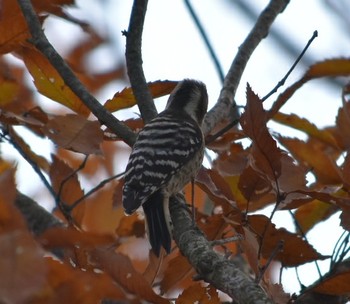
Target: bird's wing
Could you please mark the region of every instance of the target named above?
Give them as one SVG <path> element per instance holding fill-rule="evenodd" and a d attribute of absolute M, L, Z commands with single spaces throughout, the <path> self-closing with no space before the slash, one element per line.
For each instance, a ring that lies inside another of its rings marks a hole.
<path fill-rule="evenodd" d="M 169 181 L 188 161 L 190 161 L 201 148 L 203 144 L 203 140 L 201 132 L 197 125 L 167 116 L 159 116 L 147 124 L 139 134 L 130 156 L 126 171 L 124 180 L 123 199 L 123 205 L 126 213 L 132 213 L 142 204 L 147 200 L 147 198 Z"/>

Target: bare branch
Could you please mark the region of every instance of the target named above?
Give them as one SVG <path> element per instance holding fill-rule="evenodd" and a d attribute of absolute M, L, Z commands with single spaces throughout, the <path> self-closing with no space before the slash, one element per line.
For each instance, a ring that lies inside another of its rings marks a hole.
<path fill-rule="evenodd" d="M 181 251 L 198 273 L 199 278 L 211 284 L 218 289 L 232 297 L 237 303 L 256 304 L 273 303 L 266 295 L 259 285 L 257 284 L 237 267 L 234 262 L 227 259 L 215 252 L 206 238 L 193 222 L 189 213 L 184 207 L 186 203 L 183 196 L 177 195 L 176 197 L 172 197 L 170 201 L 170 212 L 174 226 L 173 230 L 174 238 L 178 246 Z"/>
<path fill-rule="evenodd" d="M 186 6 L 196 26 L 199 31 L 202 38 L 206 46 L 213 61 L 216 70 L 220 80 L 222 84 L 224 80 L 224 73 L 222 69 L 221 65 L 212 45 L 210 41 L 209 40 L 208 36 L 205 31 L 203 26 L 200 21 L 195 11 L 190 2 L 190 0 L 184 0 Z"/>
<path fill-rule="evenodd" d="M 67 64 L 56 51 L 47 39 L 41 27 L 38 17 L 35 12 L 31 3 L 29 0 L 17 0 L 28 25 L 32 37 L 31 41 L 38 50 L 47 58 L 63 79 L 66 85 L 72 90 L 100 121 L 121 138 L 130 146 L 134 143 L 136 136 L 128 127 L 116 118 L 108 111 L 91 95 L 80 81 L 75 75 Z"/>
<path fill-rule="evenodd" d="M 227 116 L 228 111 L 231 106 L 236 107 L 234 99 L 238 85 L 239 85 L 241 77 L 250 58 L 255 49 L 259 44 L 268 34 L 270 27 L 279 13 L 283 12 L 290 0 L 271 0 L 267 6 L 262 12 L 253 28 L 245 40 L 240 47 L 238 52 L 234 59 L 228 72 L 225 78 L 223 87 L 220 93 L 217 103 L 208 113 L 203 124 L 203 130 L 206 135 L 221 121 Z"/>
<path fill-rule="evenodd" d="M 153 99 L 147 84 L 144 74 L 142 64 L 142 55 L 141 51 L 142 47 L 142 36 L 143 28 L 148 0 L 135 0 L 133 4 L 128 31 L 126 34 L 126 58 L 127 70 L 133 93 L 137 101 L 142 118 L 147 123 L 157 115 L 157 111 L 154 104 Z"/>

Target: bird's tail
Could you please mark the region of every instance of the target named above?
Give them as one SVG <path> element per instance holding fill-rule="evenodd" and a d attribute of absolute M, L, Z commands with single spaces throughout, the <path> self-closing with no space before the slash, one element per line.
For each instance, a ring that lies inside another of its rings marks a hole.
<path fill-rule="evenodd" d="M 154 253 L 158 256 L 160 252 L 161 246 L 169 253 L 171 248 L 171 241 L 172 239 L 170 229 L 170 221 L 169 211 L 164 209 L 168 207 L 168 202 L 165 202 L 164 196 L 161 191 L 157 191 L 151 195 L 147 201 L 142 205 L 144 210 L 146 221 L 146 227 L 150 244 Z"/>

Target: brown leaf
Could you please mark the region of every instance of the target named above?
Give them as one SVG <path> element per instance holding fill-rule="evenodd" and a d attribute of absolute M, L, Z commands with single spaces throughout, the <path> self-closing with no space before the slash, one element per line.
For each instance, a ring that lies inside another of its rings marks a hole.
<path fill-rule="evenodd" d="M 187 288 L 180 294 L 175 303 L 178 304 L 196 303 L 207 304 L 213 304 L 217 303 L 217 304 L 221 303 L 217 291 L 213 288 L 209 286 L 206 287 L 201 285 L 199 282 L 196 283 Z"/>
<path fill-rule="evenodd" d="M 342 296 L 350 293 L 350 287 L 349 283 L 350 279 L 350 271 L 346 271 L 327 278 L 323 278 L 323 280 L 312 289 L 312 291 L 325 294 Z"/>
<path fill-rule="evenodd" d="M 306 143 L 298 139 L 280 138 L 281 143 L 288 148 L 288 149 L 298 161 L 300 163 L 309 165 L 312 169 L 316 176 L 318 181 L 323 184 L 338 184 L 342 183 L 341 173 L 332 154 L 330 154 L 329 150 L 324 149 L 324 145 L 318 141 L 310 141 Z"/>
<path fill-rule="evenodd" d="M 283 241 L 283 249 L 275 254 L 275 259 L 281 262 L 284 267 L 293 267 L 312 261 L 320 259 L 325 259 L 326 257 L 318 253 L 308 242 L 304 240 L 298 235 L 290 232 L 283 228 L 277 229 L 273 223 L 266 217 L 262 215 L 252 215 L 248 217 L 249 227 L 254 234 L 255 232 L 260 239 L 266 228 L 266 232 L 262 241 L 262 248 L 261 253 L 264 258 L 269 259 L 274 254 L 279 243 Z"/>
<path fill-rule="evenodd" d="M 101 148 L 101 144 L 103 140 L 103 134 L 98 121 L 91 121 L 81 116 L 72 114 L 70 114 L 63 116 L 55 116 L 49 119 L 49 120 L 45 127 L 44 131 L 48 137 L 61 147 L 67 149 L 87 155 L 92 154 L 102 154 Z"/>
<path fill-rule="evenodd" d="M 112 99 L 107 100 L 105 104 L 104 103 L 105 108 L 112 112 L 122 109 L 129 108 L 135 105 L 136 101 L 133 93 L 131 87 L 129 87 L 124 89 L 120 92 L 118 92 L 114 95 Z M 173 89 L 174 89 L 178 82 L 176 81 L 158 81 L 147 83 L 153 98 L 155 98 L 170 94 Z"/>
<path fill-rule="evenodd" d="M 223 209 L 224 214 L 231 212 L 235 210 L 235 205 L 233 196 L 229 186 L 226 182 L 215 170 L 205 169 L 202 167 L 199 172 L 196 178 L 196 183 L 209 197 L 215 204 L 220 205 Z"/>
<path fill-rule="evenodd" d="M 127 216 L 122 217 L 116 230 L 117 235 L 121 237 L 132 236 L 140 237 L 144 237 L 145 233 L 145 226 L 144 221 L 140 220 L 139 216 L 135 213 L 133 215 Z"/>
<path fill-rule="evenodd" d="M 245 205 L 240 206 L 240 210 L 245 210 L 254 211 L 262 208 L 275 201 L 275 195 L 272 191 L 271 184 L 264 179 L 261 175 L 250 166 L 247 166 L 243 171 L 239 178 L 238 184 L 238 188 L 243 195 L 245 197 L 246 201 Z"/>
<path fill-rule="evenodd" d="M 255 274 L 256 275 L 258 275 L 260 271 L 259 266 L 258 253 L 259 249 L 259 245 L 256 236 L 256 234 L 246 227 L 243 227 L 244 235 L 244 239 L 239 242 L 241 245 L 251 268 Z"/>
<path fill-rule="evenodd" d="M 155 293 L 152 288 L 142 275 L 136 271 L 133 267 L 131 262 L 128 257 L 110 250 L 97 249 L 92 252 L 94 259 L 102 269 L 103 269 L 120 285 L 128 291 L 128 292 L 139 296 L 145 300 L 151 303 L 170 304 L 169 300 L 163 298 Z"/>
<path fill-rule="evenodd" d="M 267 294 L 268 294 L 270 299 L 276 304 L 284 304 L 289 303 L 290 297 L 290 295 L 289 294 L 284 292 L 283 287 L 281 284 L 274 284 L 270 282 L 266 283 L 265 281 L 264 287 L 265 286 L 267 290 Z"/>
<path fill-rule="evenodd" d="M 78 97 L 71 90 L 65 83 L 54 67 L 50 63 L 39 51 L 31 47 L 26 47 L 21 50 L 20 54 L 23 58 L 23 60 L 28 70 L 34 79 L 34 83 L 39 92 L 49 98 L 69 108 L 75 112 L 85 117 L 89 115 L 90 111 Z"/>
<path fill-rule="evenodd" d="M 245 134 L 251 138 L 252 142 L 250 165 L 258 172 L 264 175 L 274 188 L 276 187 L 276 182 L 281 173 L 281 161 L 282 151 L 277 148 L 276 142 L 272 137 L 269 132 L 266 125 L 267 121 L 267 115 L 263 108 L 262 102 L 257 95 L 256 96 L 249 86 L 247 88 L 247 105 L 245 111 L 240 118 L 240 122 Z"/>
<path fill-rule="evenodd" d="M 219 154 L 218 158 L 214 161 L 213 165 L 213 169 L 217 170 L 221 175 L 225 176 L 240 175 L 247 165 L 248 160 L 249 150 L 248 149 L 244 149 L 242 145 L 233 143 L 235 144 L 231 144 Z"/>
<path fill-rule="evenodd" d="M 49 174 L 53 189 L 63 203 L 69 206 L 81 198 L 85 194 L 81 188 L 80 183 L 78 179 L 77 173 L 65 163 L 54 155 L 52 155 L 53 161 L 50 170 Z M 82 202 L 72 210 L 72 214 L 77 223 L 81 224 L 84 216 L 85 208 L 85 204 L 86 203 Z"/>

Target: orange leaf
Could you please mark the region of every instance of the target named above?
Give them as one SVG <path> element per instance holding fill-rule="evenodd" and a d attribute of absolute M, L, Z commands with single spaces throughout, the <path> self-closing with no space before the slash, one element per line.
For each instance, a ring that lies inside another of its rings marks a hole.
<path fill-rule="evenodd" d="M 140 220 L 139 216 L 135 213 L 133 215 L 127 216 L 122 217 L 116 230 L 117 235 L 120 237 L 130 236 L 143 237 L 145 234 L 145 226 L 144 221 Z"/>
<path fill-rule="evenodd" d="M 350 284 L 349 286 L 350 278 L 350 271 L 346 271 L 327 278 L 327 277 L 323 278 L 321 283 L 320 283 L 313 288 L 312 291 L 325 294 L 343 296 L 350 293 Z"/>
<path fill-rule="evenodd" d="M 327 130 L 320 130 L 317 126 L 310 122 L 306 119 L 300 117 L 294 114 L 286 114 L 279 112 L 272 119 L 277 122 L 288 126 L 304 132 L 310 136 L 314 137 L 335 148 L 339 148 L 336 140 L 331 132 Z"/>
<path fill-rule="evenodd" d="M 328 203 L 317 200 L 314 200 L 310 202 L 299 207 L 295 213 L 295 217 L 303 233 L 305 234 L 313 227 L 317 224 L 327 219 L 339 209 L 332 204 Z"/>
<path fill-rule="evenodd" d="M 64 116 L 55 116 L 49 120 L 45 127 L 44 131 L 48 137 L 54 141 L 58 145 L 63 148 L 82 153 L 86 155 L 93 154 L 102 154 L 101 147 L 103 139 L 103 132 L 100 128 L 100 123 L 97 121 L 91 121 L 79 115 L 69 114 Z"/>
<path fill-rule="evenodd" d="M 131 87 L 129 87 L 124 89 L 120 92 L 118 92 L 114 95 L 112 99 L 110 99 L 104 104 L 105 108 L 112 112 L 122 109 L 129 108 L 135 105 L 136 101 L 133 93 Z M 170 94 L 173 89 L 174 89 L 178 82 L 176 81 L 171 81 L 165 80 L 167 81 L 158 81 L 147 83 L 153 97 L 155 98 Z"/>
<path fill-rule="evenodd" d="M 12 79 L 5 78 L 5 77 L 1 75 L 0 78 L 0 93 L 1 91 L 0 100 L 0 107 L 2 107 L 7 104 L 11 102 L 15 99 L 19 92 L 20 88 L 18 83 Z"/>
<path fill-rule="evenodd" d="M 0 292 L 2 301 L 9 303 L 28 303 L 27 300 L 32 298 L 43 290 L 46 282 L 46 275 L 47 269 L 43 258 L 44 252 L 33 239 L 30 233 L 27 231 L 16 230 L 0 236 L 0 257 Z"/>
<path fill-rule="evenodd" d="M 54 67 L 50 63 L 40 52 L 33 48 L 29 47 L 24 47 L 20 53 L 27 68 L 34 79 L 34 83 L 39 92 L 49 98 L 69 108 L 79 114 L 86 117 L 90 114 L 90 111 L 76 95 L 71 90 L 65 83 Z"/>
<path fill-rule="evenodd" d="M 53 161 L 49 173 L 53 189 L 55 190 L 55 192 L 59 197 L 61 201 L 69 206 L 81 198 L 85 194 L 81 188 L 76 172 L 65 163 L 61 160 L 56 157 L 57 156 L 52 155 Z M 81 202 L 78 206 L 73 209 L 72 214 L 77 223 L 81 224 L 84 216 L 85 210 L 85 202 Z"/>
<path fill-rule="evenodd" d="M 308 81 L 317 78 L 323 77 L 327 77 L 346 76 L 350 75 L 350 59 L 342 58 L 335 58 L 316 63 L 314 65 L 310 66 L 309 70 L 305 73 L 303 77 L 285 90 L 284 92 L 280 94 L 276 101 L 271 108 L 269 112 L 269 117 L 273 117 L 280 109 L 299 88 Z"/>
<path fill-rule="evenodd" d="M 343 95 L 343 105 L 340 109 L 339 107 L 338 113 L 336 119 L 336 128 L 335 133 L 339 136 L 339 140 L 343 149 L 344 150 L 348 150 L 350 147 L 350 117 L 349 119 L 350 111 L 350 104 L 349 102 L 345 102 L 345 99 Z"/>
<path fill-rule="evenodd" d="M 83 303 L 90 304 L 99 303 L 104 299 L 125 299 L 126 295 L 124 293 L 106 273 L 97 273 L 89 271 L 84 271 L 73 268 L 69 265 L 64 264 L 59 261 L 47 258 L 48 272 L 47 282 L 48 284 L 46 292 L 48 298 L 46 302 L 42 303 Z"/>
<path fill-rule="evenodd" d="M 302 239 L 299 235 L 289 232 L 283 228 L 277 229 L 273 223 L 265 216 L 261 215 L 250 215 L 248 219 L 249 226 L 252 232 L 256 233 L 260 239 L 263 233 L 266 229 L 266 232 L 262 241 L 262 256 L 268 260 L 276 251 L 279 242 L 283 242 L 282 250 L 275 255 L 275 259 L 281 262 L 284 267 L 294 267 L 315 260 L 328 258 L 320 254 L 306 241 Z"/>
<path fill-rule="evenodd" d="M 74 248 L 77 246 L 87 248 L 94 248 L 103 245 L 110 245 L 115 243 L 115 238 L 111 235 L 89 232 L 84 231 L 80 231 L 73 227 L 54 227 L 47 230 L 37 238 L 45 247 L 49 249 L 56 248 Z"/>
<path fill-rule="evenodd" d="M 304 76 L 303 78 L 313 79 L 314 78 L 327 77 L 346 76 L 350 75 L 350 59 L 348 58 L 337 58 L 333 59 L 329 59 L 319 62 L 316 63 L 311 66 L 310 67 L 307 72 Z"/>
<path fill-rule="evenodd" d="M 181 282 L 187 279 L 192 281 L 191 276 L 193 276 L 195 272 L 193 268 L 185 257 L 181 255 L 177 255 L 177 256 L 170 260 L 168 266 L 165 270 L 163 278 L 160 285 L 162 292 L 167 292 L 172 289 L 176 287 Z"/>
<path fill-rule="evenodd" d="M 95 260 L 115 281 L 129 292 L 139 296 L 145 300 L 151 303 L 169 304 L 170 301 L 158 295 L 154 292 L 152 288 L 142 275 L 136 271 L 133 267 L 131 262 L 129 258 L 119 253 L 114 252 L 110 250 L 97 249 L 92 253 Z"/>
<path fill-rule="evenodd" d="M 17 1 L 7 0 L 2 0 L 1 3 L 0 33 L 0 53 L 3 54 L 13 51 L 17 49 L 31 37 L 26 22 L 18 5 Z"/>

